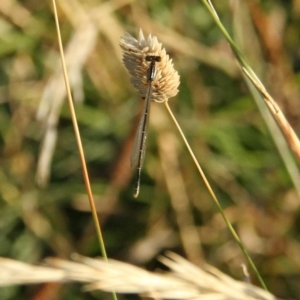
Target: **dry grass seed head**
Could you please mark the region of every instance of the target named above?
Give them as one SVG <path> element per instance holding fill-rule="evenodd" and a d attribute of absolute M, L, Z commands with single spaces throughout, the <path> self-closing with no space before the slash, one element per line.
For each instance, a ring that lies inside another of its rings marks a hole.
<path fill-rule="evenodd" d="M 146 39 L 141 29 L 140 30 L 138 40 L 133 37 L 128 33 L 125 34 L 125 37 L 120 39 L 120 45 L 123 51 L 123 60 L 124 64 L 131 76 L 131 81 L 134 86 L 140 93 L 143 99 L 145 97 L 147 86 L 147 79 L 146 77 L 149 66 L 149 62 L 145 61 L 147 56 L 159 56 L 162 60 L 156 63 L 157 73 L 155 78 L 152 83 L 152 100 L 161 103 L 176 95 L 177 95 L 180 78 L 177 71 L 174 70 L 174 66 L 172 61 L 166 53 L 166 51 L 158 41 L 157 37 L 151 35 L 150 33 Z"/>

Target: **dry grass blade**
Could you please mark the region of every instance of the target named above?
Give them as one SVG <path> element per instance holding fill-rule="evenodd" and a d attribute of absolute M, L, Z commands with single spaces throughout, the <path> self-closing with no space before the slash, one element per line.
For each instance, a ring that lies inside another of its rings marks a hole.
<path fill-rule="evenodd" d="M 37 173 L 36 178 L 39 185 L 43 186 L 47 184 L 50 176 L 50 167 L 56 144 L 57 130 L 57 125 L 59 120 L 61 108 L 66 95 L 66 91 L 61 67 L 58 64 L 57 71 L 49 80 L 45 88 L 37 114 L 37 119 L 44 122 L 44 137 L 37 168 Z M 96 41 L 97 31 L 95 27 L 92 23 L 85 21 L 78 27 L 76 32 L 69 43 L 66 52 L 66 62 L 71 86 L 74 93 L 74 98 L 76 102 L 81 102 L 83 98 L 81 73 L 87 58 L 93 49 Z"/>
<path fill-rule="evenodd" d="M 166 183 L 170 194 L 170 198 L 172 206 L 176 215 L 177 225 L 178 223 L 180 237 L 187 257 L 190 261 L 195 263 L 202 262 L 203 256 L 201 240 L 199 233 L 195 224 L 195 220 L 192 211 L 191 203 L 189 201 L 184 182 L 184 178 L 178 170 L 180 169 L 177 139 L 174 136 L 171 132 L 166 131 L 161 133 L 158 138 L 158 147 L 160 154 L 162 167 L 164 174 Z"/>
<path fill-rule="evenodd" d="M 85 288 L 86 291 L 97 289 L 104 291 L 114 291 L 120 293 L 133 293 L 166 299 L 223 299 L 225 300 L 240 299 L 255 300 L 253 299 L 274 300 L 277 298 L 268 292 L 244 282 L 240 282 L 233 279 L 214 268 L 209 266 L 202 269 L 192 264 L 181 257 L 173 253 L 168 253 L 168 257 L 162 257 L 161 261 L 170 268 L 169 272 L 161 274 L 149 272 L 131 265 L 113 260 L 106 261 L 102 259 L 95 259 L 74 255 L 75 262 L 55 258 L 47 259 L 46 262 L 49 267 L 43 266 L 31 266 L 27 264 L 9 259 L 4 258 L 0 259 L 0 286 L 22 284 L 28 284 L 46 282 L 58 282 L 75 281 L 89 283 Z"/>
<path fill-rule="evenodd" d="M 268 92 L 260 81 L 255 75 L 251 75 L 245 68 L 241 68 L 245 74 L 259 91 L 262 95 L 264 100 L 277 123 L 280 128 L 282 131 L 285 137 L 287 142 L 292 150 L 299 160 L 300 160 L 300 142 L 297 136 L 287 120 L 279 107 Z"/>

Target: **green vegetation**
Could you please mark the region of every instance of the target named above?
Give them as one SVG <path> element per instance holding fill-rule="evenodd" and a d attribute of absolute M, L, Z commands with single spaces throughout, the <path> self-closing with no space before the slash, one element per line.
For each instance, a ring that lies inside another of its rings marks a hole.
<path fill-rule="evenodd" d="M 127 31 L 135 37 L 140 29 L 157 37 L 174 61 L 175 68 L 181 76 L 180 92 L 169 103 L 227 216 L 241 239 L 270 291 L 283 298 L 297 298 L 300 292 L 299 238 L 299 178 L 298 163 L 292 158 L 287 146 L 271 123 L 266 124 L 265 106 L 254 89 L 250 92 L 230 47 L 202 1 L 109 1 L 102 3 L 91 0 L 82 2 L 72 1 L 57 3 L 61 30 L 77 117 L 94 196 L 108 257 L 145 266 L 151 270 L 161 266 L 155 259 L 166 250 L 171 250 L 184 256 L 193 263 L 207 262 L 241 281 L 244 277 L 240 265 L 247 261 L 233 238 L 207 190 L 164 105 L 152 103 L 146 158 L 142 174 L 140 196 L 136 199 L 132 197 L 133 181 L 130 160 L 133 138 L 143 104 L 137 92 L 130 84 L 130 78 L 121 61 L 119 39 Z M 84 185 L 78 151 L 65 94 L 55 25 L 51 3 L 27 1 L 14 2 L 6 0 L 1 4 L 0 35 L 0 132 L 1 142 L 0 197 L 0 255 L 36 264 L 50 256 L 69 258 L 73 251 L 86 256 L 101 255 Z M 300 7 L 287 1 L 213 1 L 223 24 L 247 61 L 273 97 L 296 132 L 300 132 L 299 125 L 299 49 Z M 0 288 L 1 299 L 33 299 L 39 292 L 41 299 L 48 299 L 50 291 L 59 299 L 103 299 L 109 296 L 100 292 L 82 293 L 78 284 L 50 285 Z M 260 284 L 248 266 L 254 284 Z"/>

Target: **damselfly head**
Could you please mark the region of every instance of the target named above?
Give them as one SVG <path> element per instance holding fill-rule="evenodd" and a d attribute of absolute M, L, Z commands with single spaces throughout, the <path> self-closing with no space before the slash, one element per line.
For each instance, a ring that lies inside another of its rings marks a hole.
<path fill-rule="evenodd" d="M 151 55 L 147 55 L 145 58 L 146 61 L 154 62 L 152 61 L 156 62 L 160 62 L 161 61 L 161 57 L 159 56 Z"/>

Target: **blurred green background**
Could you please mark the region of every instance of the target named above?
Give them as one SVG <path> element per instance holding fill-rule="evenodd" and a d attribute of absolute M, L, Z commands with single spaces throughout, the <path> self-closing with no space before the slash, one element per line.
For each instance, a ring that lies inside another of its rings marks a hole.
<path fill-rule="evenodd" d="M 117 0 L 113 1 L 85 1 L 69 0 L 57 2 L 65 52 L 81 135 L 108 256 L 153 270 L 160 266 L 155 259 L 166 250 L 175 251 L 196 264 L 209 263 L 237 279 L 243 280 L 241 264 L 246 262 L 207 191 L 179 135 L 163 105 L 152 103 L 146 158 L 142 175 L 140 196 L 135 200 L 132 195 L 133 181 L 130 160 L 133 138 L 143 104 L 138 93 L 130 84 L 130 78 L 122 64 L 119 38 L 127 32 L 136 37 L 141 27 L 146 35 L 152 33 L 163 43 L 181 77 L 180 93 L 169 103 L 226 213 L 235 227 L 271 292 L 283 298 L 297 298 L 300 293 L 299 177 L 298 163 L 292 160 L 289 168 L 295 170 L 292 180 L 273 140 L 279 134 L 268 128 L 245 83 L 230 48 L 201 1 L 154 0 L 150 1 Z M 73 251 L 88 256 L 96 256 L 100 253 L 83 182 L 82 172 L 65 93 L 52 6 L 51 2 L 32 0 L 25 1 L 0 0 L 0 126 L 1 148 L 0 191 L 0 255 L 31 263 L 38 263 L 48 256 L 68 258 Z M 300 1 L 256 0 L 236 1 L 213 1 L 223 23 L 235 40 L 248 61 L 279 105 L 296 132 L 300 131 L 299 77 L 300 65 Z M 105 299 L 112 296 L 100 292 L 82 293 L 78 284 L 53 285 L 45 284 L 33 286 L 0 288 L 1 299 Z"/>

